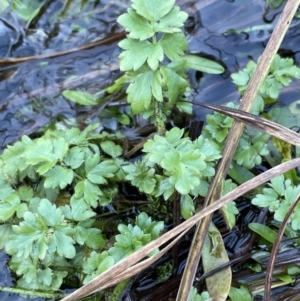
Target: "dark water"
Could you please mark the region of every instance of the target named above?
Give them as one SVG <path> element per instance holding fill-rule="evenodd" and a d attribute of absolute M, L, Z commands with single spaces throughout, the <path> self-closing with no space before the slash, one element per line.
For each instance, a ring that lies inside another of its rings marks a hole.
<path fill-rule="evenodd" d="M 74 1 L 52 0 L 47 2 L 39 14 L 29 23 L 24 21 L 8 6 L 0 15 L 0 57 L 4 60 L 0 61 L 0 151 L 8 144 L 15 142 L 24 134 L 28 135 L 40 130 L 51 122 L 67 119 L 72 123 L 98 121 L 98 115 L 91 121 L 84 110 L 65 99 L 60 93 L 65 89 L 79 89 L 95 93 L 112 82 L 120 74 L 117 66 L 119 50 L 117 46 L 119 39 L 84 50 L 75 51 L 63 55 L 61 52 L 81 47 L 112 36 L 122 30 L 116 23 L 116 18 L 125 11 L 129 4 L 129 0 L 103 1 Z M 215 0 L 184 1 L 178 0 L 177 4 L 190 14 L 185 26 L 189 44 L 189 52 L 215 59 L 227 67 L 223 75 L 209 75 L 193 71 L 188 72 L 196 101 L 211 103 L 225 103 L 231 101 L 238 101 L 239 95 L 231 82 L 230 74 L 244 67 L 250 58 L 256 60 L 262 53 L 283 7 L 272 9 L 264 0 L 241 0 L 237 1 Z M 292 23 L 279 51 L 280 55 L 292 57 L 298 62 L 300 61 L 300 22 L 296 19 Z M 12 286 L 14 282 L 6 265 L 6 254 L 0 253 L 0 286 Z M 299 98 L 299 87 L 296 83 L 283 92 L 279 100 L 287 104 Z M 5 59 L 37 56 L 38 55 L 48 55 L 53 57 L 26 60 L 18 63 L 6 63 Z M 26 300 L 26 297 L 12 295 L 2 292 L 0 296 L 0 300 Z M 197 107 L 194 112 L 196 117 L 203 119 L 206 111 Z M 229 244 L 233 244 L 232 239 L 226 238 Z"/>

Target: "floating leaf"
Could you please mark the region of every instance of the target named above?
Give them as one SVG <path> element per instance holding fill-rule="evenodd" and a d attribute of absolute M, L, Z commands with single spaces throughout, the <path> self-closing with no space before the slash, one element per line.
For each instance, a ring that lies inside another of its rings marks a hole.
<path fill-rule="evenodd" d="M 87 106 L 99 104 L 99 101 L 97 101 L 97 97 L 87 92 L 78 91 L 74 90 L 66 90 L 62 92 L 63 96 L 72 101 L 80 105 L 85 105 Z"/>

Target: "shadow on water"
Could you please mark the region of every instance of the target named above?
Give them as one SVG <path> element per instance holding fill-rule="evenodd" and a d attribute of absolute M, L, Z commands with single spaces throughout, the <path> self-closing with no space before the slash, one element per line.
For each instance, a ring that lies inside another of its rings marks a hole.
<path fill-rule="evenodd" d="M 69 1 L 55 0 L 46 2 L 39 14 L 29 21 L 24 21 L 9 6 L 0 13 L 0 108 L 0 146 L 1 150 L 7 145 L 13 143 L 25 134 L 33 134 L 55 120 L 71 119 L 84 123 L 98 120 L 98 116 L 94 116 L 95 120 L 87 117 L 90 111 L 86 112 L 63 97 L 60 93 L 66 89 L 80 89 L 93 93 L 97 92 L 111 83 L 119 76 L 118 63 L 119 49 L 116 44 L 123 36 L 118 34 L 123 30 L 116 24 L 116 18 L 125 11 L 129 4 L 129 0 L 102 1 Z M 226 67 L 226 71 L 220 75 L 209 75 L 196 71 L 190 71 L 189 76 L 192 87 L 194 100 L 214 104 L 225 103 L 231 101 L 237 102 L 240 96 L 231 82 L 230 74 L 244 67 L 250 58 L 256 60 L 262 53 L 283 7 L 271 9 L 264 0 L 221 1 L 210 0 L 192 1 L 178 0 L 177 2 L 189 15 L 185 28 L 189 44 L 189 52 L 215 59 Z M 131 285 L 132 291 L 124 300 L 164 300 L 166 287 L 156 283 L 154 272 L 150 269 L 136 278 L 136 282 Z M 300 59 L 300 22 L 295 18 L 280 48 L 279 54 L 294 58 L 297 63 Z M 234 258 L 241 252 L 250 238 L 241 227 L 223 236 L 230 255 Z M 0 286 L 12 286 L 14 282 L 6 265 L 7 255 L 0 253 Z M 295 83 L 280 95 L 280 101 L 287 104 L 299 98 L 299 88 Z M 182 241 L 180 247 L 182 260 L 176 275 L 181 274 L 191 236 L 187 236 Z M 10 301 L 24 300 L 28 298 L 1 292 L 0 299 Z M 196 118 L 204 119 L 207 111 L 195 106 L 194 114 Z M 256 220 L 261 215 L 248 205 L 247 210 L 251 216 L 250 221 Z M 178 287 L 179 277 L 175 277 L 170 287 Z M 246 226 L 249 221 L 243 220 L 240 224 Z M 152 291 L 149 298 L 149 290 L 157 291 L 157 297 Z M 22 61 L 23 56 L 32 58 Z M 8 58 L 17 59 L 7 63 Z M 37 59 L 33 59 L 37 56 L 44 56 Z M 242 201 L 239 206 L 245 206 Z"/>

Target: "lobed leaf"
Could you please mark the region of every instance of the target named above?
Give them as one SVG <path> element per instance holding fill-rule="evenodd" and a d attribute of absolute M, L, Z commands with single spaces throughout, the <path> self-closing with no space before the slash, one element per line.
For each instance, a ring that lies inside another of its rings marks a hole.
<path fill-rule="evenodd" d="M 73 169 L 77 169 L 78 168 L 83 164 L 85 157 L 85 155 L 81 148 L 77 146 L 73 146 L 75 147 L 70 148 L 66 154 L 66 155 L 63 160 L 63 163 Z"/>
<path fill-rule="evenodd" d="M 127 32 L 129 32 L 128 37 L 133 39 L 137 39 L 141 41 L 145 40 L 152 37 L 156 33 L 150 23 L 141 16 L 135 12 L 132 8 L 128 8 L 128 13 L 123 14 L 117 18 L 117 21 L 120 25 L 124 27 Z"/>
<path fill-rule="evenodd" d="M 95 208 L 96 207 L 98 206 L 98 202 L 100 198 L 103 194 L 99 188 L 98 185 L 92 183 L 88 180 L 86 179 L 77 183 L 75 187 L 75 197 L 79 199 L 81 198 L 88 204 Z"/>
<path fill-rule="evenodd" d="M 134 82 L 130 84 L 127 90 L 128 96 L 128 101 L 131 105 L 132 109 L 132 113 L 135 114 L 140 113 L 150 108 L 151 101 L 152 97 L 151 85 L 149 84 L 152 82 L 153 78 L 153 71 L 147 71 L 147 72 L 137 75 Z"/>
<path fill-rule="evenodd" d="M 46 188 L 50 188 L 55 189 L 53 188 L 59 187 L 63 190 L 67 185 L 72 183 L 74 177 L 74 173 L 72 169 L 70 169 L 57 165 L 51 169 L 44 174 L 45 179 L 44 186 Z"/>
<path fill-rule="evenodd" d="M 163 82 L 167 82 L 166 83 L 169 100 L 172 103 L 176 102 L 179 96 L 180 96 L 185 92 L 187 87 L 188 87 L 188 83 L 184 78 L 180 76 L 174 71 L 170 68 L 166 67 L 161 67 L 160 69 L 161 75 L 162 73 Z"/>
<path fill-rule="evenodd" d="M 122 152 L 122 147 L 116 144 L 113 141 L 107 140 L 104 141 L 100 142 L 100 146 L 103 151 L 107 154 L 114 158 L 121 156 Z"/>
<path fill-rule="evenodd" d="M 181 33 L 171 34 L 167 33 L 163 35 L 164 36 L 160 39 L 159 43 L 163 49 L 164 54 L 172 61 L 180 59 L 184 54 L 184 52 L 187 48 L 188 45 L 184 35 Z"/>
<path fill-rule="evenodd" d="M 115 174 L 119 169 L 119 167 L 115 164 L 113 160 L 106 160 L 102 162 L 93 167 L 87 174 L 87 178 L 91 183 L 96 184 L 107 184 L 107 178 L 111 178 L 115 176 Z"/>
<path fill-rule="evenodd" d="M 151 22 L 157 21 L 170 12 L 173 7 L 175 3 L 175 0 L 167 0 L 163 1 L 157 0 L 132 0 L 132 6 L 137 12 L 140 15 Z"/>
<path fill-rule="evenodd" d="M 160 32 L 171 33 L 181 32 L 180 26 L 181 27 L 183 27 L 184 23 L 187 19 L 189 15 L 185 12 L 179 10 L 181 9 L 177 6 L 174 6 L 168 14 L 162 17 L 159 22 L 154 25 L 155 29 L 156 32 Z"/>

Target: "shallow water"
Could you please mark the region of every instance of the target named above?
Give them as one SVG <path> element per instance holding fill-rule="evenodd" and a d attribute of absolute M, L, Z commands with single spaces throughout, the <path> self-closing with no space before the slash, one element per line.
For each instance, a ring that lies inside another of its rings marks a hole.
<path fill-rule="evenodd" d="M 66 118 L 77 119 L 84 115 L 84 122 L 91 122 L 83 109 L 65 99 L 60 93 L 65 89 L 80 89 L 94 93 L 111 83 L 120 73 L 117 67 L 119 50 L 117 46 L 118 38 L 111 42 L 89 48 L 64 54 L 59 53 L 80 47 L 111 36 L 123 30 L 116 24 L 116 18 L 125 11 L 129 4 L 129 0 L 103 1 L 66 1 L 54 0 L 44 7 L 43 11 L 29 24 L 18 17 L 18 15 L 8 7 L 0 13 L 0 55 L 3 60 L 0 64 L 0 151 L 8 144 L 13 143 L 24 134 L 32 134 L 46 126 L 49 122 Z M 256 60 L 262 53 L 283 7 L 271 10 L 264 0 L 219 1 L 211 0 L 188 1 L 180 0 L 176 2 L 190 15 L 185 27 L 189 43 L 189 52 L 212 58 L 222 63 L 227 69 L 222 75 L 208 75 L 193 71 L 188 72 L 194 92 L 195 100 L 215 104 L 238 101 L 240 97 L 231 81 L 230 74 L 244 67 L 250 58 Z M 300 58 L 300 29 L 298 20 L 294 20 L 280 48 L 279 54 L 292 57 L 298 62 Z M 6 265 L 6 254 L 0 253 L 0 286 L 12 286 L 14 281 Z M 280 100 L 286 104 L 299 99 L 299 86 L 295 84 L 281 94 Z M 46 55 L 54 57 L 27 60 L 17 63 L 5 63 L 5 58 L 17 58 L 37 56 Z M 1 292 L 0 301 L 5 300 L 11 301 L 24 300 L 28 298 Z M 194 112 L 196 118 L 204 118 L 207 111 L 196 106 Z"/>

